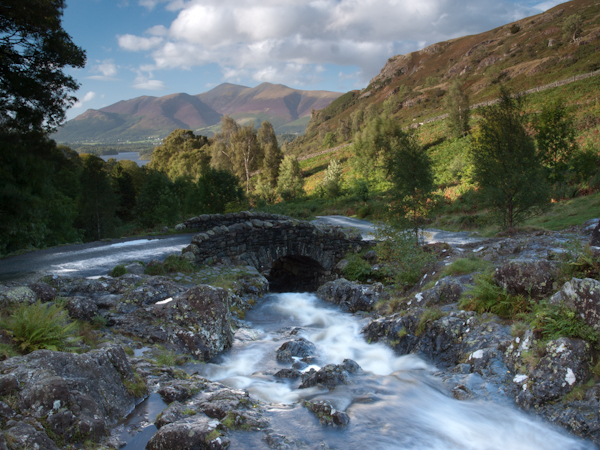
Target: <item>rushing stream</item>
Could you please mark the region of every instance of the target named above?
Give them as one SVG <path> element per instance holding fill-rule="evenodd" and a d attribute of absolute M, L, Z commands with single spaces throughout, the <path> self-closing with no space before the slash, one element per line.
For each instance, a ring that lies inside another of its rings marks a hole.
<path fill-rule="evenodd" d="M 482 401 L 460 401 L 453 399 L 434 375 L 436 369 L 414 355 L 397 356 L 385 345 L 367 343 L 360 333 L 363 324 L 359 317 L 351 315 L 321 301 L 311 294 L 287 293 L 264 297 L 259 306 L 248 312 L 246 319 L 251 329 L 243 332 L 244 339 L 236 339 L 233 348 L 212 364 L 187 365 L 185 369 L 234 388 L 245 389 L 253 396 L 269 404 L 264 410 L 274 432 L 308 444 L 305 448 L 370 449 L 496 449 L 500 450 L 539 449 L 581 449 L 593 447 L 511 406 Z M 364 369 L 351 376 L 349 385 L 339 385 L 332 391 L 317 388 L 295 389 L 301 381 L 274 378 L 273 373 L 291 365 L 279 363 L 275 358 L 277 350 L 285 341 L 303 337 L 316 344 L 318 357 L 315 368 L 330 363 L 340 364 L 346 357 L 355 361 Z M 304 400 L 329 400 L 337 410 L 345 411 L 351 419 L 346 430 L 321 426 L 314 415 L 300 404 Z M 230 433 L 231 449 L 249 449 L 268 448 L 262 432 L 237 432 Z M 145 436 L 136 436 L 125 449 L 142 449 L 152 433 L 142 432 Z"/>

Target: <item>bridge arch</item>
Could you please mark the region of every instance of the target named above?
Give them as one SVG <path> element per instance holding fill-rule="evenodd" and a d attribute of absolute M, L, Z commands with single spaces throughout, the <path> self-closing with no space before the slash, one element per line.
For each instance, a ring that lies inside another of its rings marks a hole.
<path fill-rule="evenodd" d="M 218 259 L 227 259 L 251 265 L 267 276 L 274 291 L 290 290 L 307 291 L 314 291 L 325 277 L 330 276 L 336 264 L 350 251 L 359 251 L 364 244 L 359 233 L 347 231 L 335 226 L 318 225 L 281 216 L 273 215 L 271 220 L 262 220 L 255 217 L 232 217 L 227 225 L 217 225 L 194 236 L 191 244 L 182 251 L 193 254 L 194 261 L 198 264 L 208 264 Z M 220 221 L 223 216 L 215 215 Z M 215 220 L 205 220 L 213 224 Z"/>

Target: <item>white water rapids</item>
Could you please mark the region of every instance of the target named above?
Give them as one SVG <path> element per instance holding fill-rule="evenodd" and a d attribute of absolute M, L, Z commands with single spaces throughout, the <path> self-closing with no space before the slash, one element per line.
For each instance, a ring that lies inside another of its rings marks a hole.
<path fill-rule="evenodd" d="M 198 370 L 201 375 L 235 388 L 247 389 L 251 395 L 272 404 L 265 409 L 273 431 L 304 443 L 310 448 L 359 449 L 366 445 L 371 449 L 415 449 L 448 450 L 452 449 L 503 450 L 540 449 L 555 450 L 595 448 L 591 444 L 583 442 L 548 424 L 507 404 L 501 405 L 484 401 L 456 401 L 434 375 L 436 369 L 414 355 L 396 356 L 391 349 L 381 344 L 368 344 L 359 332 L 363 325 L 357 317 L 324 303 L 311 294 L 287 293 L 264 297 L 260 306 L 248 312 L 247 320 L 253 331 L 240 332 L 232 349 L 215 364 L 196 365 L 187 369 Z M 291 365 L 279 363 L 275 358 L 276 351 L 283 343 L 301 336 L 316 344 L 319 366 L 331 363 L 341 363 L 346 357 L 355 361 L 364 369 L 350 377 L 350 385 L 339 385 L 331 392 L 320 388 L 296 389 L 301 380 L 283 380 L 273 377 L 274 372 Z M 328 399 L 336 409 L 345 411 L 350 417 L 350 425 L 344 430 L 321 426 L 315 416 L 298 403 L 303 399 Z M 262 433 L 233 432 L 231 449 L 268 448 Z M 292 327 L 298 327 L 291 336 Z"/>

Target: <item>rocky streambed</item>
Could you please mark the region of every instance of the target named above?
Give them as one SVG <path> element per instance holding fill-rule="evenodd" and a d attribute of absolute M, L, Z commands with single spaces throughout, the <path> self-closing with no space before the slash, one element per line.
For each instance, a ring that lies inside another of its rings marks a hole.
<path fill-rule="evenodd" d="M 572 233 L 543 233 L 506 237 L 443 249 L 438 265 L 386 315 L 375 306 L 388 300 L 386 292 L 379 283 L 361 285 L 339 279 L 323 285 L 316 294 L 268 294 L 268 281 L 252 267 L 218 263 L 194 275 L 177 274 L 164 278 L 130 273 L 117 278 L 87 279 L 48 277 L 32 284 L 6 283 L 0 287 L 0 301 L 12 307 L 37 301 L 63 304 L 73 319 L 107 325 L 72 345 L 74 352 L 40 350 L 0 361 L 0 449 L 123 448 L 132 449 L 311 448 L 411 448 L 418 449 L 593 448 L 600 442 L 600 384 L 595 384 L 596 348 L 583 340 L 564 337 L 543 341 L 531 327 L 524 326 L 516 333 L 509 323 L 492 314 L 459 310 L 457 301 L 473 282 L 473 274 L 438 278 L 443 266 L 467 254 L 496 266 L 495 282 L 510 291 L 566 304 L 594 327 L 600 306 L 600 283 L 590 279 L 560 283 L 558 259 L 568 241 L 588 242 L 594 223 Z M 209 285 L 217 278 L 227 289 Z M 10 339 L 3 330 L 4 343 Z"/>

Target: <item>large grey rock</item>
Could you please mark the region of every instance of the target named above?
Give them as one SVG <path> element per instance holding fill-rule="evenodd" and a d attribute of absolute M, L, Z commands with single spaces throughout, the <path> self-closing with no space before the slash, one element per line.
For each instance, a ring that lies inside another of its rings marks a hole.
<path fill-rule="evenodd" d="M 98 313 L 98 307 L 95 301 L 85 297 L 81 297 L 77 296 L 69 299 L 66 306 L 68 312 L 70 317 L 74 319 L 91 322 Z"/>
<path fill-rule="evenodd" d="M 286 342 L 278 349 L 276 357 L 278 361 L 285 362 L 291 362 L 294 357 L 304 358 L 309 356 L 313 356 L 316 352 L 316 348 L 313 343 L 301 337 L 299 339 Z"/>
<path fill-rule="evenodd" d="M 161 319 L 172 328 L 172 332 L 193 355 L 203 360 L 207 360 L 231 346 L 234 334 L 231 314 L 229 309 L 232 302 L 233 295 L 227 290 L 206 285 L 197 285 L 175 298 L 170 302 L 164 305 L 155 305 L 153 314 L 156 318 Z"/>
<path fill-rule="evenodd" d="M 565 338 L 560 338 L 546 344 L 546 355 L 536 365 L 529 375 L 527 384 L 517 398 L 517 403 L 525 407 L 538 406 L 558 399 L 573 390 L 576 386 L 581 384 L 589 375 L 591 356 L 590 345 L 581 340 Z"/>
<path fill-rule="evenodd" d="M 12 450 L 26 450 L 30 449 L 45 450 L 59 450 L 59 448 L 47 435 L 44 431 L 39 430 L 30 424 L 25 422 L 17 422 L 5 432 L 6 438 L 9 443 L 9 448 Z"/>
<path fill-rule="evenodd" d="M 591 246 L 600 247 L 600 220 L 596 225 L 592 232 L 590 243 Z"/>
<path fill-rule="evenodd" d="M 587 324 L 600 331 L 600 282 L 596 280 L 588 278 L 583 279 L 573 278 L 568 282 L 559 291 L 550 298 L 550 303 L 557 305 L 563 304 L 579 314 Z"/>
<path fill-rule="evenodd" d="M 349 424 L 350 420 L 348 416 L 345 412 L 335 410 L 335 409 L 328 400 L 316 400 L 314 401 L 305 401 L 304 406 L 309 410 L 314 413 L 322 425 L 335 426 L 345 426 Z"/>
<path fill-rule="evenodd" d="M 336 365 L 334 364 L 329 364 L 324 366 L 319 370 L 312 369 L 309 371 L 302 374 L 302 383 L 299 388 L 302 389 L 315 386 L 323 386 L 332 391 L 339 384 L 349 384 L 349 375 L 356 372 L 361 368 L 358 364 L 351 360 L 344 360 L 343 364 Z"/>
<path fill-rule="evenodd" d="M 224 428 L 218 420 L 210 418 L 203 414 L 198 414 L 182 420 L 162 426 L 151 438 L 146 447 L 149 450 L 223 450 L 229 447 L 230 441 L 223 434 Z"/>
<path fill-rule="evenodd" d="M 449 276 L 441 279 L 431 288 L 416 294 L 415 297 L 416 303 L 422 306 L 440 305 L 458 302 L 463 292 L 464 292 L 473 284 L 473 279 L 471 275 L 467 275 L 460 277 L 455 277 Z"/>
<path fill-rule="evenodd" d="M 336 280 L 326 283 L 317 290 L 316 294 L 320 299 L 340 305 L 341 309 L 349 312 L 366 311 L 371 311 L 376 303 L 381 297 L 383 293 L 383 286 L 380 282 L 372 285 L 363 285 L 341 278 Z"/>
<path fill-rule="evenodd" d="M 135 398 L 127 390 L 124 381 L 134 381 L 134 374 L 122 347 L 110 347 L 100 350 L 95 350 L 81 355 L 43 350 L 37 351 L 25 356 L 10 358 L 0 363 L 0 371 L 3 375 L 5 394 L 15 396 L 20 414 L 38 419 L 45 419 L 52 433 L 62 436 L 66 442 L 90 439 L 95 440 L 105 436 L 109 426 L 115 423 L 132 410 L 135 404 Z"/>
<path fill-rule="evenodd" d="M 48 302 L 54 299 L 57 295 L 57 291 L 53 287 L 46 283 L 42 281 L 38 281 L 29 285 L 29 287 L 36 295 L 41 302 Z"/>
<path fill-rule="evenodd" d="M 19 287 L 10 288 L 0 291 L 0 304 L 7 306 L 14 304 L 27 303 L 31 304 L 36 302 L 38 298 L 36 294 L 33 290 L 28 287 L 24 286 L 17 286 Z"/>
<path fill-rule="evenodd" d="M 542 298 L 550 294 L 555 290 L 554 284 L 558 275 L 559 268 L 557 263 L 545 260 L 528 260 L 515 260 L 509 261 L 497 269 L 494 276 L 496 283 L 505 289 L 510 295 L 529 295 L 533 298 Z"/>

